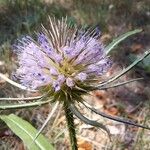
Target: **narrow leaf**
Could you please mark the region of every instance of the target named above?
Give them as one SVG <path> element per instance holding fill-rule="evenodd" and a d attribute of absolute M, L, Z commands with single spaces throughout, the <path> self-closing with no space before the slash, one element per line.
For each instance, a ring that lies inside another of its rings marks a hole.
<path fill-rule="evenodd" d="M 44 95 L 40 96 L 32 97 L 23 97 L 17 98 L 19 97 L 13 98 L 9 97 L 5 98 L 0 98 L 0 101 L 31 101 L 41 99 Z"/>
<path fill-rule="evenodd" d="M 117 45 L 122 41 L 128 37 L 137 33 L 141 32 L 143 30 L 139 29 L 138 29 L 131 31 L 124 34 L 113 40 L 109 45 L 105 47 L 106 51 L 106 55 L 107 54 Z"/>
<path fill-rule="evenodd" d="M 33 144 L 32 142 L 33 140 L 38 131 L 29 123 L 28 122 L 13 114 L 12 114 L 8 116 L 4 115 L 1 115 L 0 117 L 14 133 L 23 140 L 24 144 L 26 145 L 29 150 L 54 150 L 53 146 L 50 143 L 41 133 L 37 138 Z"/>
<path fill-rule="evenodd" d="M 24 103 L 21 104 L 21 103 L 16 104 L 18 103 L 14 104 L 0 104 L 0 110 L 3 109 L 16 109 L 30 107 L 38 106 L 46 104 L 52 101 L 52 99 L 47 99 L 49 100 L 41 101 L 32 102 Z"/>

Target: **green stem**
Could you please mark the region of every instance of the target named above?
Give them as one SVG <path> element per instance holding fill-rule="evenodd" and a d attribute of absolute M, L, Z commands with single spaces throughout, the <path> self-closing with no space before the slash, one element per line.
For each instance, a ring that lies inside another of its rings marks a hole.
<path fill-rule="evenodd" d="M 71 145 L 71 149 L 74 150 L 78 150 L 77 143 L 76 134 L 74 120 L 72 111 L 69 109 L 69 106 L 67 102 L 64 102 L 64 108 L 66 119 L 69 132 L 70 141 Z"/>

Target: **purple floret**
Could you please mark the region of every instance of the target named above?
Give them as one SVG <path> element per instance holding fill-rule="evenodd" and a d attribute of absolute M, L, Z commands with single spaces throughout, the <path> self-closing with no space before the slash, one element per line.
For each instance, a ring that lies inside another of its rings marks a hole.
<path fill-rule="evenodd" d="M 93 36 L 90 31 L 82 32 L 82 29 L 77 31 L 83 34 L 76 34 L 77 28 L 72 29 L 67 26 L 66 21 L 62 20 L 60 23 L 54 22 L 54 24 L 50 24 L 50 30 L 48 31 L 44 28 L 41 33 L 37 34 L 37 41 L 34 41 L 31 37 L 27 36 L 18 41 L 18 42 L 15 46 L 15 52 L 17 53 L 18 57 L 19 68 L 16 71 L 15 76 L 20 80 L 23 85 L 30 88 L 35 89 L 39 88 L 43 86 L 50 85 L 54 88 L 55 91 L 60 91 L 62 86 L 67 86 L 72 89 L 75 86 L 76 82 L 79 83 L 81 82 L 83 84 L 86 80 L 91 78 L 100 76 L 107 72 L 111 65 L 111 61 L 106 55 L 104 51 L 104 47 L 97 37 Z"/>

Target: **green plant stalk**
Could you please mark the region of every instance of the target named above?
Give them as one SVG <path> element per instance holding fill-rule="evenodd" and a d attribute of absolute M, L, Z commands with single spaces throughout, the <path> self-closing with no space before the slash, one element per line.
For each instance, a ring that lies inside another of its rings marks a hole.
<path fill-rule="evenodd" d="M 75 127 L 73 115 L 72 111 L 71 111 L 67 102 L 64 102 L 64 109 L 66 118 L 67 126 L 68 128 L 70 141 L 71 147 L 72 150 L 78 150 L 77 142 L 76 135 Z"/>

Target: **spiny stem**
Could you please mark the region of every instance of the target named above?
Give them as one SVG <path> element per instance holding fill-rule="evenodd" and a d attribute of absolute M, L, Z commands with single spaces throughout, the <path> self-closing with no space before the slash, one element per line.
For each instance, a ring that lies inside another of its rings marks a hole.
<path fill-rule="evenodd" d="M 67 102 L 64 102 L 64 108 L 66 119 L 69 132 L 70 141 L 71 145 L 71 149 L 74 150 L 78 150 L 77 142 L 76 135 L 75 127 L 73 115 L 72 111 L 69 109 L 69 106 Z"/>

